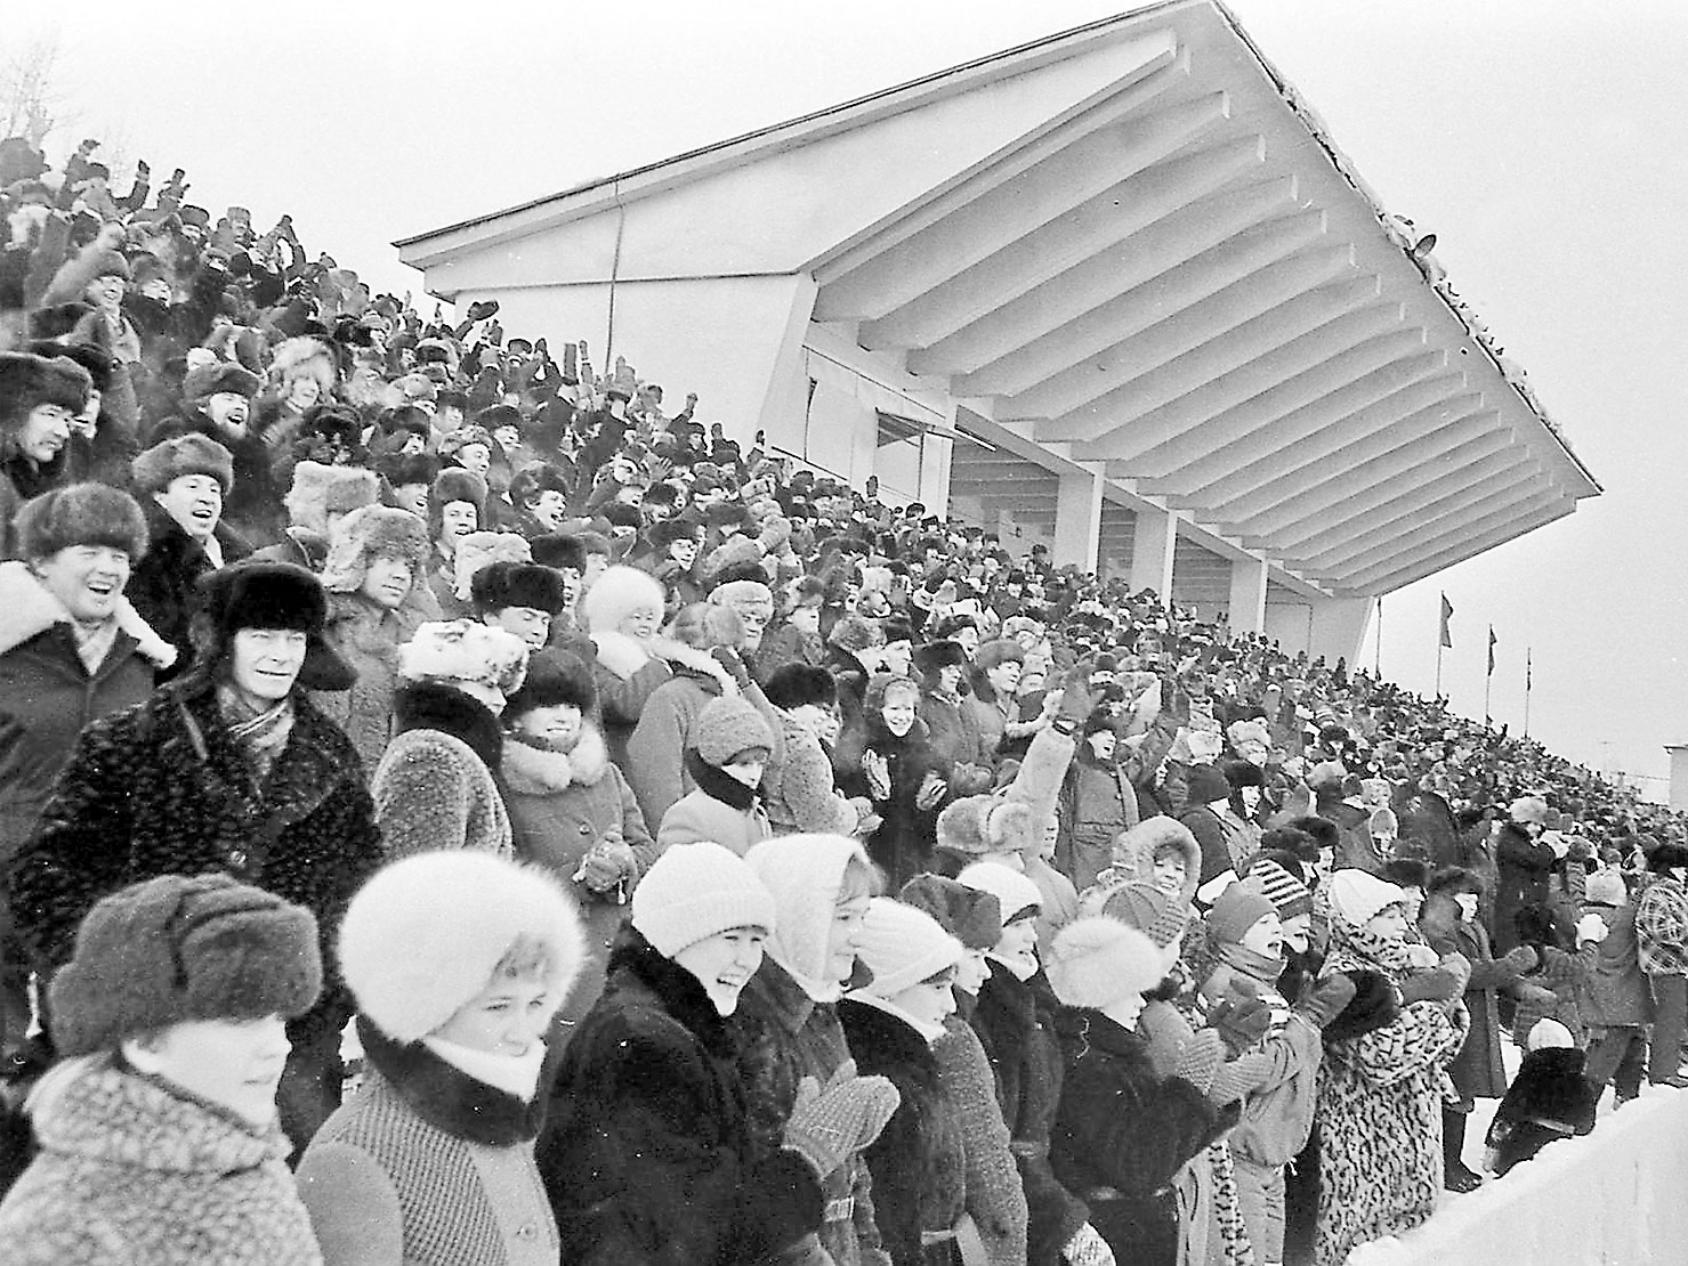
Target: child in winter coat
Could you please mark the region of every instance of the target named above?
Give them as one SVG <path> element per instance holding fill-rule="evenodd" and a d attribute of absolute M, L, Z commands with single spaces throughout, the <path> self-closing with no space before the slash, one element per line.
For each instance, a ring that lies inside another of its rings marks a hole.
<path fill-rule="evenodd" d="M 585 923 L 587 948 L 578 978 L 557 1016 L 563 1037 L 584 1016 L 601 992 L 610 949 L 626 915 L 626 902 L 638 877 L 659 855 L 625 777 L 609 759 L 605 743 L 591 719 L 596 696 L 589 671 L 574 657 L 558 652 L 536 656 L 521 689 L 510 697 L 501 719 L 505 729 L 502 765 L 504 800 L 511 822 L 515 857 L 544 867 L 570 887 Z"/>
<path fill-rule="evenodd" d="M 899 1092 L 900 1106 L 865 1155 L 874 1183 L 876 1220 L 883 1244 L 895 1266 L 960 1266 L 962 1239 L 973 1235 L 965 1209 L 965 1160 L 960 1116 L 941 1077 L 932 1045 L 944 1035 L 944 1021 L 956 1009 L 951 986 L 964 948 L 925 913 L 887 898 L 874 898 L 864 921 L 857 955 L 872 974 L 871 982 L 845 996 L 839 1015 L 861 1071 L 887 1077 Z"/>
<path fill-rule="evenodd" d="M 1613 1084 L 1616 1107 L 1638 1096 L 1648 1053 L 1644 1028 L 1651 1020 L 1651 1002 L 1638 959 L 1634 907 L 1629 901 L 1623 875 L 1613 867 L 1589 875 L 1578 936 L 1594 933 L 1587 921 L 1591 915 L 1599 919 L 1607 931 L 1603 937 L 1594 937 L 1599 949 L 1579 1006 L 1590 1031 L 1585 1075 L 1598 1087 Z"/>
<path fill-rule="evenodd" d="M 684 756 L 697 786 L 668 809 L 658 830 L 657 845 L 660 851 L 672 846 L 706 840 L 722 845 L 740 856 L 773 833 L 761 801 L 760 785 L 774 742 L 770 726 L 757 709 L 742 697 L 724 697 L 711 700 L 699 713 L 694 728 L 695 745 Z"/>
<path fill-rule="evenodd" d="M 1151 1056 L 1149 1037 L 1138 1029 L 1146 992 L 1153 990 L 1167 971 L 1164 951 L 1142 932 L 1110 916 L 1088 916 L 1073 922 L 1056 935 L 1049 957 L 1049 981 L 1065 1008 L 1057 1020 L 1066 1073 L 1051 1141 L 1050 1164 L 1065 1187 L 1087 1200 L 1093 1234 L 1105 1243 L 1073 1245 L 1069 1262 L 1114 1261 L 1140 1266 L 1170 1266 L 1177 1260 L 1179 1217 L 1172 1188 L 1175 1177 L 1235 1120 L 1235 1110 L 1223 1111 L 1209 1101 L 1201 1084 L 1211 1077 L 1219 1039 L 1210 1035 L 1180 1068 L 1162 1071 Z"/>
<path fill-rule="evenodd" d="M 1505 1175 L 1513 1166 L 1533 1158 L 1541 1149 L 1557 1139 L 1592 1133 L 1601 1086 L 1587 1079 L 1583 1052 L 1575 1047 L 1570 1031 L 1553 1019 L 1541 1019 L 1531 1028 L 1527 1052 L 1493 1119 L 1487 1137 L 1487 1165 L 1497 1177 Z"/>
<path fill-rule="evenodd" d="M 78 929 L 74 957 L 54 976 L 50 989 L 54 1037 L 63 1060 L 38 1083 L 29 1104 L 41 1151 L 0 1205 L 0 1239 L 9 1266 L 53 1266 L 70 1262 L 140 1262 L 312 1266 L 322 1260 L 284 1160 L 292 1148 L 277 1124 L 276 1092 L 289 1049 L 283 1020 L 309 1011 L 322 987 L 317 926 L 309 911 L 224 876 L 169 876 L 130 886 L 96 904 Z"/>
<path fill-rule="evenodd" d="M 969 887 L 954 879 L 928 874 L 914 877 L 900 892 L 897 899 L 927 913 L 962 944 L 966 952 L 958 964 L 953 989 L 958 1011 L 945 1019 L 945 1034 L 932 1044 L 941 1078 L 960 1117 L 966 1168 L 966 1208 L 981 1239 L 984 1259 L 990 1266 L 1024 1266 L 1027 1252 L 1027 1202 L 999 1101 L 996 1079 L 979 1037 L 971 1025 L 980 990 L 990 975 L 986 954 L 997 945 L 1002 935 L 1001 904 L 992 893 Z"/>
<path fill-rule="evenodd" d="M 762 964 L 745 988 L 731 1022 L 742 1035 L 749 1064 L 771 1066 L 771 1092 L 752 1105 L 752 1121 L 776 1147 L 805 1076 L 826 1085 L 851 1058 L 836 1006 L 857 969 L 856 946 L 876 878 L 860 843 L 840 835 L 804 834 L 764 841 L 752 847 L 744 859 L 774 898 L 777 926 L 765 949 Z M 876 1226 L 869 1171 L 858 1153 L 821 1179 L 827 1210 L 818 1240 L 837 1266 L 886 1263 Z"/>
<path fill-rule="evenodd" d="M 548 873 L 487 854 L 460 850 L 425 853 L 396 862 L 376 874 L 353 898 L 341 927 L 338 959 L 359 1007 L 358 1029 L 369 1071 L 357 1094 L 328 1119 L 307 1148 L 296 1177 L 327 1263 L 504 1261 L 541 1263 L 557 1260 L 558 1236 L 536 1169 L 533 1148 L 545 1106 L 541 1075 L 547 1053 L 545 1035 L 584 957 L 579 917 L 561 883 Z"/>
<path fill-rule="evenodd" d="M 792 1250 L 823 1228 L 826 1208 L 821 1181 L 877 1136 L 898 1100 L 881 1078 L 859 1077 L 847 1061 L 823 1088 L 805 1078 L 780 1138 L 768 1139 L 751 1118 L 750 1106 L 771 1092 L 758 1078 L 747 1081 L 742 1036 L 729 1022 L 762 960 L 762 946 L 777 922 L 774 900 L 745 860 L 716 844 L 703 842 L 670 848 L 646 873 L 632 896 L 630 921 L 611 956 L 607 989 L 568 1043 L 558 1074 L 554 1116 L 540 1145 L 540 1166 L 562 1238 L 561 1260 L 576 1266 L 615 1266 L 634 1261 L 662 1266 L 732 1266 Z"/>

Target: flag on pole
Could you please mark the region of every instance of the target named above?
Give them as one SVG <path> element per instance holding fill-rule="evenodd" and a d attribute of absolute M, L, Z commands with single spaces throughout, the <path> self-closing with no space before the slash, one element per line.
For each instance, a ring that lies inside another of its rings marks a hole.
<path fill-rule="evenodd" d="M 1526 665 L 1526 689 L 1527 693 L 1531 689 L 1532 681 L 1532 662 L 1533 648 L 1527 648 Z"/>
<path fill-rule="evenodd" d="M 1488 665 L 1487 669 L 1488 675 L 1492 677 L 1495 666 L 1495 656 L 1494 651 L 1497 641 L 1492 625 L 1489 626 L 1488 649 Z"/>
<path fill-rule="evenodd" d="M 1441 609 L 1439 646 L 1450 649 L 1453 645 L 1451 638 L 1450 622 L 1455 610 L 1443 592 L 1441 596 Z"/>

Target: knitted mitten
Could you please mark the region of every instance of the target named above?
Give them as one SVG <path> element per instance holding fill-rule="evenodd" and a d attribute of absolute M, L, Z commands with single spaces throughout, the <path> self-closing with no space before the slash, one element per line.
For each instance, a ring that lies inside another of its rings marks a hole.
<path fill-rule="evenodd" d="M 797 1098 L 785 1131 L 785 1146 L 801 1155 L 821 1178 L 829 1175 L 857 1151 L 873 1143 L 901 1102 L 899 1093 L 887 1078 L 880 1076 L 858 1076 L 853 1060 L 844 1062 L 822 1090 L 815 1078 L 806 1077 L 800 1082 Z"/>

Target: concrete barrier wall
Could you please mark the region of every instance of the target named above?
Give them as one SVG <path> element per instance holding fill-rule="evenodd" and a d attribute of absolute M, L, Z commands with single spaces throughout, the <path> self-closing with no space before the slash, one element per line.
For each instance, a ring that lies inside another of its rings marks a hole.
<path fill-rule="evenodd" d="M 1406 1236 L 1362 1246 L 1351 1253 L 1348 1266 L 1448 1266 L 1466 1262 L 1494 1266 L 1644 1266 L 1688 1262 L 1688 1091 L 1650 1089 L 1623 1110 L 1603 1116 L 1592 1135 L 1553 1143 L 1534 1159 L 1469 1195 L 1449 1199 L 1429 1222 Z"/>

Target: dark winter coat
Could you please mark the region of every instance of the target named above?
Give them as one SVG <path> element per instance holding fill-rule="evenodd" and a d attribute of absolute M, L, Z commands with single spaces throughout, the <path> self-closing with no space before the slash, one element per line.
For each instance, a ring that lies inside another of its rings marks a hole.
<path fill-rule="evenodd" d="M 1517 946 L 1521 940 L 1515 924 L 1516 913 L 1525 906 L 1548 900 L 1550 876 L 1559 863 L 1552 848 L 1538 839 L 1532 839 L 1520 824 L 1508 822 L 1501 826 L 1496 838 L 1498 878 L 1494 909 L 1493 938 L 1495 953 L 1503 954 Z"/>
<path fill-rule="evenodd" d="M 1510 990 L 1518 982 L 1518 973 L 1493 957 L 1488 934 L 1480 922 L 1460 920 L 1458 904 L 1447 894 L 1437 892 L 1426 899 L 1418 921 L 1426 943 L 1440 955 L 1456 952 L 1464 955 L 1471 965 L 1471 974 L 1464 1000 L 1470 1015 L 1470 1030 L 1460 1051 L 1448 1071 L 1462 1099 L 1497 1098 L 1505 1093 L 1507 1079 L 1503 1064 L 1497 993 Z"/>
<path fill-rule="evenodd" d="M 571 1029 L 588 1012 L 602 991 L 611 947 L 625 920 L 635 878 L 618 889 L 599 893 L 572 881 L 587 853 L 607 837 L 615 837 L 632 849 L 641 874 L 659 855 L 631 791 L 619 769 L 609 762 L 602 738 L 589 722 L 585 722 L 573 752 L 548 751 L 506 739 L 503 763 L 505 802 L 511 823 L 516 858 L 544 866 L 570 886 L 586 928 L 588 956 L 558 1016 Z"/>
<path fill-rule="evenodd" d="M 125 593 L 143 620 L 178 650 L 178 661 L 165 676 L 179 675 L 192 663 L 193 651 L 189 638 L 189 624 L 198 604 L 197 584 L 202 577 L 217 570 L 201 545 L 191 537 L 153 501 L 147 500 L 146 509 L 150 544 L 147 554 L 134 566 Z M 225 566 L 248 556 L 250 550 L 244 539 L 220 521 L 212 535 L 221 547 Z"/>
<path fill-rule="evenodd" d="M 1486 1142 L 1495 1150 L 1494 1169 L 1497 1176 L 1505 1175 L 1514 1165 L 1533 1158 L 1541 1148 L 1558 1139 L 1591 1133 L 1595 1125 L 1597 1104 L 1603 1089 L 1590 1083 L 1584 1075 L 1585 1052 L 1574 1048 L 1548 1048 L 1527 1053 L 1492 1120 Z"/>
<path fill-rule="evenodd" d="M 1216 1139 L 1235 1120 L 1235 1109 L 1223 1112 L 1189 1081 L 1157 1076 L 1146 1038 L 1093 1010 L 1067 1009 L 1057 1016 L 1057 1028 L 1066 1067 L 1062 1094 L 1051 1140 L 1050 1163 L 1057 1180 L 1088 1201 L 1091 1225 L 1110 1245 L 1118 1262 L 1141 1266 L 1172 1266 L 1177 1257 L 1178 1214 L 1171 1186 L 1180 1169 Z"/>
<path fill-rule="evenodd" d="M 1591 903 L 1584 907 L 1583 913 L 1597 913 L 1608 926 L 1607 936 L 1599 944 L 1587 985 L 1578 1002 L 1583 1020 L 1592 1028 L 1638 1026 L 1652 1022 L 1651 996 L 1647 981 L 1639 966 L 1634 904 L 1614 907 Z"/>
<path fill-rule="evenodd" d="M 885 1075 L 899 1091 L 900 1104 L 877 1139 L 865 1151 L 875 1194 L 875 1217 L 882 1241 L 895 1266 L 922 1266 L 922 1234 L 951 1231 L 965 1210 L 965 1158 L 960 1117 L 943 1084 L 936 1059 L 927 1040 L 903 1020 L 869 1004 L 847 998 L 839 1004 L 839 1016 L 861 1075 Z"/>
<path fill-rule="evenodd" d="M 570 1039 L 554 1088 L 551 1122 L 539 1142 L 539 1164 L 557 1219 L 564 1261 L 573 1266 L 741 1266 L 787 1247 L 822 1226 L 822 1191 L 808 1164 L 791 1151 L 761 1148 L 753 1137 L 746 1088 L 741 1080 L 739 1038 L 692 975 L 655 951 L 630 927 L 612 952 L 606 991 Z"/>
<path fill-rule="evenodd" d="M 1054 1177 L 1049 1160 L 1050 1139 L 1059 1106 L 1064 1068 L 1054 1020 L 1059 1005 L 1042 973 L 1024 982 L 995 960 L 990 962 L 990 978 L 982 985 L 971 1021 L 996 1076 L 1003 1114 L 1011 1135 L 1011 1144 L 1021 1176 L 1028 1208 L 1028 1266 L 1058 1266 L 1061 1250 L 1089 1218 L 1085 1204 Z"/>
<path fill-rule="evenodd" d="M 1094 884 L 1098 875 L 1111 865 L 1113 837 L 1139 823 L 1139 801 L 1124 762 L 1100 762 L 1086 743 L 1080 746 L 1061 787 L 1054 863 L 1080 893 Z"/>
<path fill-rule="evenodd" d="M 741 1077 L 746 1085 L 767 1088 L 750 1102 L 752 1127 L 767 1150 L 779 1147 L 803 1077 L 812 1077 L 823 1087 L 851 1054 L 835 1005 L 816 1003 L 780 964 L 768 956 L 745 988 L 730 1025 L 741 1035 Z M 828 1213 L 818 1238 L 838 1266 L 879 1266 L 889 1260 L 882 1249 L 875 1219 L 869 1170 L 859 1154 L 821 1180 Z"/>
<path fill-rule="evenodd" d="M 371 790 L 387 856 L 393 859 L 428 850 L 468 848 L 509 856 L 512 850 L 511 826 L 495 776 L 502 757 L 503 737 L 495 715 L 479 701 L 450 686 L 416 682 L 400 689 L 394 699 L 395 734 L 372 777 Z"/>
<path fill-rule="evenodd" d="M 884 757 L 889 771 L 890 797 L 871 801 L 882 822 L 865 844 L 871 859 L 887 873 L 889 891 L 897 891 L 910 877 L 932 868 L 937 818 L 943 802 L 930 809 L 920 809 L 915 800 L 928 771 L 947 779 L 950 767 L 932 750 L 924 724 L 917 718 L 909 731 L 900 739 L 890 734 L 878 716 L 865 718 L 865 731 L 844 734 L 835 753 L 839 790 L 849 797 L 872 797 L 860 762 L 865 751 L 871 750 Z"/>
<path fill-rule="evenodd" d="M 351 1014 L 350 1000 L 338 982 L 333 949 L 345 903 L 382 860 L 379 837 L 360 761 L 346 736 L 296 692 L 293 730 L 261 789 L 254 789 L 246 758 L 222 721 L 212 679 L 202 670 L 158 689 L 144 703 L 94 722 L 84 731 L 44 812 L 36 837 L 18 853 L 9 890 L 21 935 L 39 971 L 48 972 L 69 958 L 78 923 L 98 899 L 130 884 L 165 874 L 225 873 L 310 909 L 318 921 L 325 974 L 324 994 L 313 1011 L 288 1026 L 294 1043 L 340 1029 Z"/>

